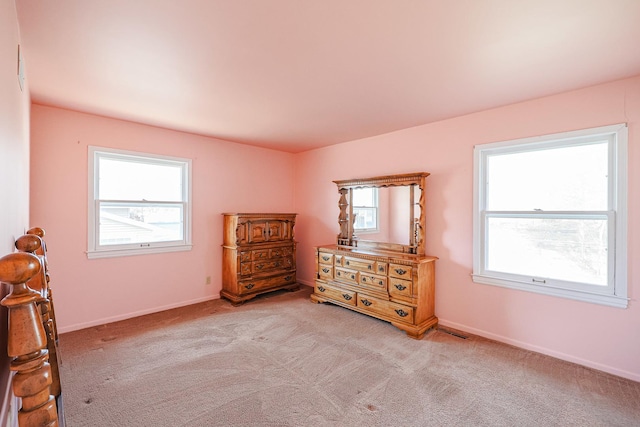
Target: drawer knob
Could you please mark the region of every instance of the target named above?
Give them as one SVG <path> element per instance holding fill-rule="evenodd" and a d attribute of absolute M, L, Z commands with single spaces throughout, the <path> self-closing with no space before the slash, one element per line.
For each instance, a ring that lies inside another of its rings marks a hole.
<path fill-rule="evenodd" d="M 364 275 L 362 278 L 362 282 L 366 282 L 367 280 L 367 279 Z"/>
<path fill-rule="evenodd" d="M 400 309 L 396 309 L 395 312 L 401 317 L 405 317 L 410 313 L 403 311 L 405 310 Z"/>
<path fill-rule="evenodd" d="M 350 265 L 350 262 L 348 261 L 346 261 L 346 265 Z"/>
<path fill-rule="evenodd" d="M 398 290 L 402 291 L 406 289 L 406 286 L 405 286 L 401 284 L 396 284 L 395 286 Z"/>
<path fill-rule="evenodd" d="M 317 289 L 321 292 L 325 292 L 326 289 L 324 287 L 320 286 L 318 286 Z"/>
<path fill-rule="evenodd" d="M 351 277 L 351 279 L 355 279 L 355 275 L 352 274 Z"/>
<path fill-rule="evenodd" d="M 348 301 L 352 299 L 352 296 L 348 294 L 342 294 L 343 298 Z"/>
<path fill-rule="evenodd" d="M 361 299 L 361 301 L 364 305 L 368 307 L 368 306 L 372 305 L 372 302 L 368 301 L 370 300 L 365 299 Z"/>
<path fill-rule="evenodd" d="M 290 281 L 292 278 L 292 276 L 288 275 L 290 276 L 285 276 L 284 279 L 286 281 Z"/>
<path fill-rule="evenodd" d="M 371 267 L 373 266 L 369 265 L 366 267 L 370 270 L 373 268 Z"/>
<path fill-rule="evenodd" d="M 327 268 L 324 268 L 321 270 L 325 273 L 329 273 L 330 271 L 331 270 Z"/>
<path fill-rule="evenodd" d="M 379 272 L 384 272 L 385 270 L 386 269 L 382 266 L 379 266 L 378 269 Z"/>
<path fill-rule="evenodd" d="M 395 272 L 400 275 L 403 275 L 407 273 L 407 271 L 403 269 L 395 269 Z"/>
<path fill-rule="evenodd" d="M 323 256 L 322 259 L 325 261 L 327 261 L 331 258 L 327 256 Z"/>
<path fill-rule="evenodd" d="M 255 268 L 257 269 L 255 270 L 261 270 L 265 267 L 264 266 L 263 264 L 257 264 Z"/>
<path fill-rule="evenodd" d="M 251 289 L 256 285 L 252 283 L 249 284 L 244 287 L 247 289 Z"/>

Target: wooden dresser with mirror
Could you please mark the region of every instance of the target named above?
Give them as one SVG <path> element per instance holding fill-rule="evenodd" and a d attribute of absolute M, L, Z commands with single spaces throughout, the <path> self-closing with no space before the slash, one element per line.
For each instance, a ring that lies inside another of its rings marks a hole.
<path fill-rule="evenodd" d="M 339 195 L 339 213 L 338 220 L 340 231 L 335 245 L 316 247 L 316 274 L 314 291 L 310 299 L 317 303 L 328 302 L 384 320 L 405 331 L 410 338 L 421 339 L 427 330 L 437 325 L 434 303 L 435 283 L 435 257 L 425 255 L 424 229 L 425 225 L 425 183 L 429 173 L 417 173 L 335 181 Z M 376 205 L 374 209 L 353 203 L 359 199 L 358 190 L 375 188 Z M 360 223 L 376 224 L 361 233 L 357 227 Z M 358 215 L 366 215 L 370 217 L 365 221 L 358 220 Z"/>

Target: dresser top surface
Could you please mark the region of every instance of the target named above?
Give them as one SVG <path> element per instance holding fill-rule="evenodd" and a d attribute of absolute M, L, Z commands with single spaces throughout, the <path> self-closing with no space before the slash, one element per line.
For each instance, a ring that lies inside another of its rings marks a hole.
<path fill-rule="evenodd" d="M 222 215 L 229 216 L 262 216 L 260 217 L 269 216 L 286 216 L 297 215 L 297 213 L 222 213 Z"/>
<path fill-rule="evenodd" d="M 347 255 L 380 257 L 413 262 L 428 262 L 437 260 L 438 258 L 433 256 L 410 254 L 391 251 L 376 250 L 357 248 L 346 246 L 341 246 L 333 244 L 334 245 L 325 245 L 316 247 L 317 250 L 323 250 Z"/>

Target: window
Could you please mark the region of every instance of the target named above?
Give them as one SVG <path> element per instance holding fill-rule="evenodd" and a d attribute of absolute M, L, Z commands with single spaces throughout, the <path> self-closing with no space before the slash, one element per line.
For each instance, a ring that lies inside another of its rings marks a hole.
<path fill-rule="evenodd" d="M 373 232 L 378 231 L 378 188 L 367 187 L 365 188 L 357 188 L 353 190 L 353 214 L 355 218 L 354 229 L 361 232 Z"/>
<path fill-rule="evenodd" d="M 627 307 L 627 258 L 626 247 L 627 231 L 627 125 L 615 125 L 600 128 L 476 146 L 474 150 L 474 267 L 473 278 L 475 282 L 501 286 L 619 307 Z"/>
<path fill-rule="evenodd" d="M 88 258 L 96 258 L 187 250 L 191 250 L 191 227 L 190 182 L 191 160 L 94 147 L 89 147 Z"/>

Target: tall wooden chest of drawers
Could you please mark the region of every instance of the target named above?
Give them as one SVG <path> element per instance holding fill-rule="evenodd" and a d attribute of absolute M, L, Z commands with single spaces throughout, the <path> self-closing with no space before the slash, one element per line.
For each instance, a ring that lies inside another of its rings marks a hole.
<path fill-rule="evenodd" d="M 260 294 L 281 289 L 296 290 L 299 286 L 296 281 L 296 243 L 294 239 L 295 214 L 243 213 L 224 213 L 223 252 L 223 288 L 220 295 L 229 300 L 236 306 Z"/>
<path fill-rule="evenodd" d="M 437 325 L 438 320 L 434 313 L 435 269 L 436 257 L 412 254 L 403 254 L 332 245 L 315 248 L 317 257 L 315 288 L 311 298 L 315 303 L 328 302 L 387 321 L 396 327 L 405 331 L 409 337 L 420 339 L 428 329 Z"/>

